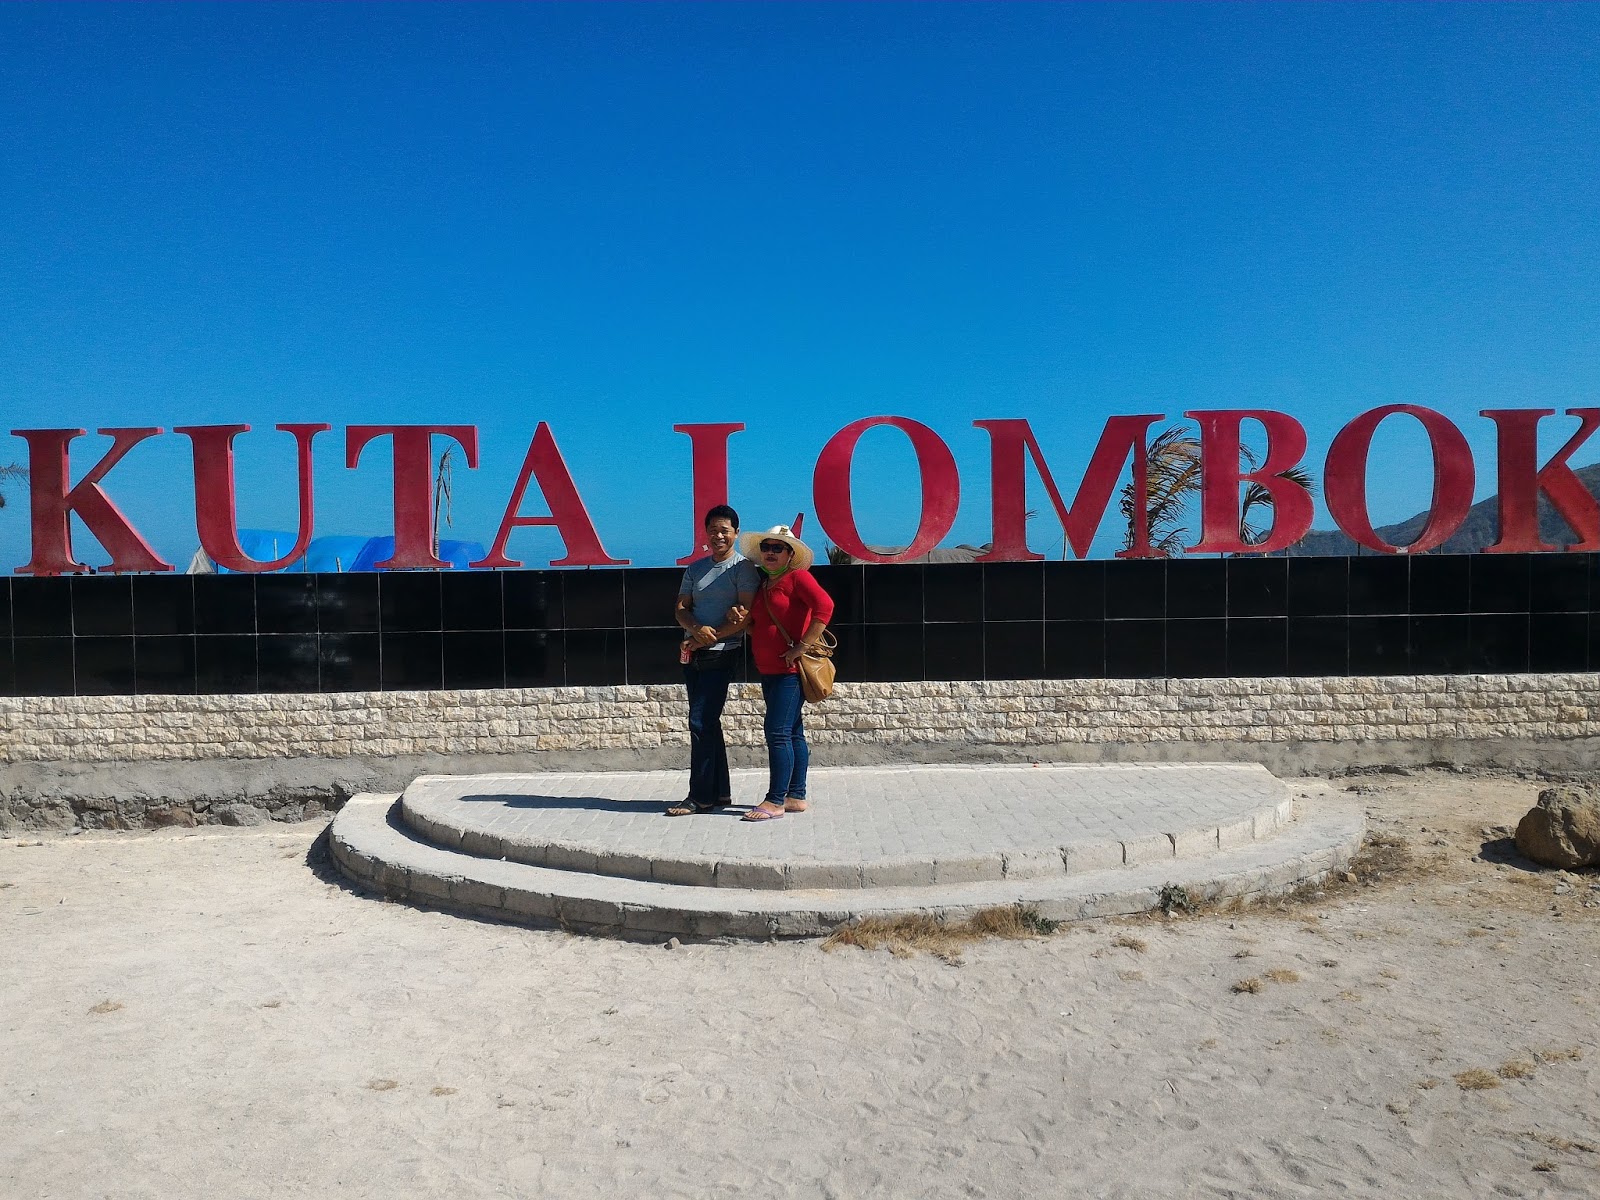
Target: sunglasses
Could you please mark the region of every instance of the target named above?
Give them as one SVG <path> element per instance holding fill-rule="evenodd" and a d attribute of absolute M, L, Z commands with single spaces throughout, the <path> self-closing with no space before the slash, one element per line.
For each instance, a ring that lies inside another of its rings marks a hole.
<path fill-rule="evenodd" d="M 777 554 L 789 551 L 791 549 L 787 543 L 767 541 L 764 541 L 759 544 L 759 551 L 764 554 Z"/>

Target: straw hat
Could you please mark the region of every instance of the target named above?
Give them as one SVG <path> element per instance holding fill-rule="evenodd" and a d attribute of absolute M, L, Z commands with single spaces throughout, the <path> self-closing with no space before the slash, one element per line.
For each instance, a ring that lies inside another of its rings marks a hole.
<path fill-rule="evenodd" d="M 790 546 L 793 551 L 791 569 L 805 570 L 810 568 L 814 560 L 813 552 L 796 535 L 789 525 L 777 525 L 763 532 L 750 532 L 741 534 L 739 544 L 740 553 L 745 557 L 759 564 L 761 560 L 760 542 L 770 540 L 781 541 Z"/>

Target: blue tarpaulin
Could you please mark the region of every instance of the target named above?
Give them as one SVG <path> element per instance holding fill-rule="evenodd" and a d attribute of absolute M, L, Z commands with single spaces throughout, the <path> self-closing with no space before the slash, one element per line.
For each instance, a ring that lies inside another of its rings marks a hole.
<path fill-rule="evenodd" d="M 375 564 L 392 556 L 394 549 L 394 537 L 367 537 L 356 535 L 335 535 L 316 538 L 311 541 L 304 555 L 282 570 L 289 572 L 345 572 L 378 570 Z M 287 531 L 259 530 L 239 530 L 239 543 L 245 554 L 258 561 L 273 561 L 290 551 L 295 543 L 295 534 Z M 477 542 L 441 539 L 438 556 L 456 568 L 463 568 L 485 556 L 485 548 Z M 219 573 L 230 573 L 219 566 Z"/>

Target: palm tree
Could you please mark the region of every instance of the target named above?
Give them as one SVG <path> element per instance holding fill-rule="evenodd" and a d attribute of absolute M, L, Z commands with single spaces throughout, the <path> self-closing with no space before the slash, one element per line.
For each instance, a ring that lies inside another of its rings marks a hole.
<path fill-rule="evenodd" d="M 28 478 L 28 470 L 18 463 L 0 465 L 0 507 L 5 507 L 8 501 L 6 493 L 9 485 L 21 482 L 25 483 Z"/>
<path fill-rule="evenodd" d="M 1182 552 L 1182 542 L 1187 539 L 1187 529 L 1181 522 L 1191 496 L 1199 490 L 1201 475 L 1200 442 L 1180 425 L 1166 427 L 1149 445 L 1146 454 L 1147 474 L 1145 528 L 1150 545 L 1163 557 L 1171 557 Z M 1126 523 L 1124 549 L 1132 548 L 1135 541 L 1135 501 L 1134 486 L 1132 480 L 1121 489 L 1119 506 Z"/>
<path fill-rule="evenodd" d="M 1189 532 L 1182 522 L 1190 499 L 1200 491 L 1202 465 L 1199 439 L 1175 424 L 1164 429 L 1149 445 L 1146 456 L 1147 476 L 1146 531 L 1150 545 L 1165 558 L 1181 554 Z M 1270 519 L 1256 524 L 1251 518 L 1258 510 L 1275 508 L 1270 490 L 1255 481 L 1246 486 L 1240 514 L 1240 540 L 1251 546 L 1264 540 L 1271 525 Z M 1131 481 L 1121 489 L 1120 509 L 1127 524 L 1124 549 L 1134 545 L 1134 487 Z M 1315 484 L 1308 472 L 1298 466 L 1281 473 L 1281 477 L 1314 493 Z M 1242 445 L 1240 454 L 1247 467 L 1254 469 L 1260 463 L 1253 451 Z"/>

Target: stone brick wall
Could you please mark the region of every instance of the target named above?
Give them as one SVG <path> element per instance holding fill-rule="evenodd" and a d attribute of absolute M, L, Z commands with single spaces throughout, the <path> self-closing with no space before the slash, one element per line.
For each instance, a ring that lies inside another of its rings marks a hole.
<path fill-rule="evenodd" d="M 872 683 L 842 685 L 832 700 L 806 713 L 814 746 L 901 748 L 901 756 L 1025 748 L 1143 747 L 1154 755 L 1162 747 L 1516 739 L 1539 742 L 1600 737 L 1600 676 L 1585 674 Z M 30 698 L 0 698 L 0 763 L 106 763 L 453 755 L 669 751 L 687 744 L 682 687 L 630 685 L 576 688 L 326 694 Z M 724 724 L 735 745 L 760 745 L 760 688 L 740 684 L 731 699 Z"/>

